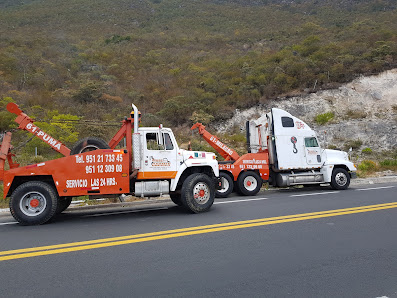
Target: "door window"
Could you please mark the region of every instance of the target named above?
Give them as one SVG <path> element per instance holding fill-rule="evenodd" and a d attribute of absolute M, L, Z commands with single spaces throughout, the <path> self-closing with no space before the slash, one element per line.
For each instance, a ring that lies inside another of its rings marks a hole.
<path fill-rule="evenodd" d="M 170 135 L 168 134 L 170 133 L 163 133 L 163 137 L 164 145 L 161 144 L 159 144 L 159 142 L 158 133 L 148 133 L 146 134 L 147 148 L 149 150 L 174 150 L 174 146 Z M 165 149 L 164 148 L 164 146 L 165 144 Z"/>
<path fill-rule="evenodd" d="M 317 139 L 314 137 L 310 137 L 312 138 L 305 138 L 305 147 L 319 147 L 318 144 Z"/>
<path fill-rule="evenodd" d="M 149 150 L 164 150 L 163 146 L 159 144 L 158 139 L 158 133 L 148 133 L 146 134 L 147 148 Z"/>

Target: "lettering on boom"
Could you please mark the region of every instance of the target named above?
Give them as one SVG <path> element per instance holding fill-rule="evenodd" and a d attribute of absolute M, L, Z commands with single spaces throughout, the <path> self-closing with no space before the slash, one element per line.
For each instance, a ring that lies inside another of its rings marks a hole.
<path fill-rule="evenodd" d="M 60 150 L 61 146 L 61 143 L 57 142 L 58 141 L 54 139 L 48 135 L 44 132 L 39 129 L 38 127 L 31 123 L 30 123 L 26 125 L 26 129 L 32 133 L 34 134 L 37 133 L 36 136 L 46 142 L 52 147 L 58 150 Z"/>
<path fill-rule="evenodd" d="M 219 148 L 223 149 L 224 151 L 230 155 L 233 155 L 233 150 L 232 150 L 229 148 L 224 144 L 216 138 L 213 136 L 211 136 L 210 138 L 210 142 L 211 141 L 216 144 Z"/>

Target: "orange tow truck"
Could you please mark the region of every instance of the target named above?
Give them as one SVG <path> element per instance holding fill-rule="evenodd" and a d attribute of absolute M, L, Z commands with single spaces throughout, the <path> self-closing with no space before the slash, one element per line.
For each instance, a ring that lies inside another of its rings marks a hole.
<path fill-rule="evenodd" d="M 256 153 L 248 153 L 241 156 L 234 150 L 229 147 L 219 140 L 219 138 L 211 134 L 207 131 L 202 123 L 196 123 L 191 128 L 191 130 L 198 129 L 199 133 L 208 144 L 212 146 L 224 159 L 224 161 L 219 161 L 220 176 L 222 181 L 222 188 L 216 191 L 216 197 L 226 197 L 234 190 L 241 195 L 250 196 L 254 196 L 260 191 L 263 181 L 269 180 L 269 167 L 268 162 L 269 158 L 267 149 L 261 149 Z"/>
<path fill-rule="evenodd" d="M 131 116 L 122 121 L 122 126 L 109 143 L 95 137 L 81 139 L 71 150 L 33 124 L 33 120 L 28 116 L 14 103 L 7 104 L 8 111 L 17 115 L 15 121 L 19 124 L 18 128 L 30 132 L 45 142 L 65 157 L 21 167 L 13 161 L 11 131 L 4 134 L 0 149 L 0 179 L 4 185 L 4 198 L 10 197 L 10 212 L 18 222 L 27 225 L 43 224 L 68 207 L 74 197 L 87 195 L 91 198 L 119 196 L 123 194 L 130 194 L 143 197 L 153 197 L 168 194 L 174 203 L 194 213 L 207 212 L 214 202 L 215 190 L 221 186 L 219 176 L 219 169 L 215 153 L 183 150 L 179 148 L 171 129 L 161 127 L 138 127 L 140 114 L 136 106 L 132 104 Z M 126 138 L 126 148 L 116 149 L 122 138 Z M 5 170 L 5 161 L 9 163 L 9 170 Z"/>

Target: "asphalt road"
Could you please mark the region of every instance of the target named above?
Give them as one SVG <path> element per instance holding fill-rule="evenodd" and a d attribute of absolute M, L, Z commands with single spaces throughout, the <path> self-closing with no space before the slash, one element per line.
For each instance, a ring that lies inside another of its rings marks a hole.
<path fill-rule="evenodd" d="M 202 214 L 188 214 L 170 202 L 119 208 L 68 211 L 49 224 L 34 227 L 17 225 L 11 217 L 3 214 L 0 218 L 0 297 L 105 297 L 114 296 L 149 297 L 397 297 L 397 183 L 361 187 L 355 186 L 345 191 L 334 191 L 328 188 L 312 188 L 285 190 L 261 193 L 254 197 L 233 197 L 216 201 L 210 212 Z"/>

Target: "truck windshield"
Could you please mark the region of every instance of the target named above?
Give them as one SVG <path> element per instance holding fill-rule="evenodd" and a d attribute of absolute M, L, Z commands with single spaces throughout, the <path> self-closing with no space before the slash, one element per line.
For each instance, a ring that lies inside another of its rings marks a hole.
<path fill-rule="evenodd" d="M 314 137 L 310 137 L 312 138 L 305 138 L 305 146 L 308 147 L 319 147 L 318 144 L 317 139 Z"/>

